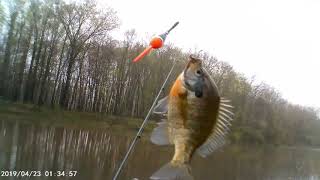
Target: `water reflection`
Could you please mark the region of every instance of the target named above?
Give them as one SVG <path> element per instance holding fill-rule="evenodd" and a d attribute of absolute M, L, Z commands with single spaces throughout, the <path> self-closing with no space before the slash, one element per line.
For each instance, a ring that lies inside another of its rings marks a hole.
<path fill-rule="evenodd" d="M 107 130 L 99 129 L 94 130 L 86 129 L 77 129 L 57 128 L 31 124 L 19 124 L 16 122 L 9 122 L 2 120 L 0 124 L 0 170 L 37 170 L 43 172 L 47 170 L 63 170 L 65 171 L 74 170 L 78 172 L 77 177 L 46 177 L 43 175 L 40 177 L 33 177 L 28 179 L 53 179 L 102 180 L 111 179 L 132 139 L 130 136 L 116 135 Z M 192 172 L 197 180 L 209 180 L 216 179 L 221 180 L 280 179 L 305 179 L 316 180 L 320 179 L 320 150 L 277 148 L 263 148 L 241 147 L 229 146 L 206 159 L 195 157 L 192 163 Z M 159 147 L 151 144 L 147 141 L 141 141 L 137 145 L 134 151 L 123 170 L 119 179 L 127 180 L 136 177 L 141 180 L 146 179 L 161 166 L 169 160 L 174 150 L 169 147 Z M 16 179 L 14 178 L 8 178 L 0 177 L 0 179 Z"/>

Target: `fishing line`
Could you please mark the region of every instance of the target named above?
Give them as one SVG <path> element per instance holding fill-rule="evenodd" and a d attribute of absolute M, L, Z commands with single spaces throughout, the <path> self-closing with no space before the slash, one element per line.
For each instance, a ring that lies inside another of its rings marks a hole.
<path fill-rule="evenodd" d="M 131 152 L 135 146 L 137 141 L 137 140 L 141 138 L 141 134 L 142 134 L 144 127 L 149 119 L 149 117 L 151 114 L 161 94 L 164 90 L 164 88 L 166 84 L 172 73 L 177 61 L 178 60 L 174 59 L 173 64 L 166 78 L 161 87 L 161 88 L 153 102 L 153 103 L 149 111 L 140 127 L 140 128 L 138 132 L 132 142 L 130 146 L 117 171 L 113 178 L 113 180 L 116 180 L 120 173 Z"/>

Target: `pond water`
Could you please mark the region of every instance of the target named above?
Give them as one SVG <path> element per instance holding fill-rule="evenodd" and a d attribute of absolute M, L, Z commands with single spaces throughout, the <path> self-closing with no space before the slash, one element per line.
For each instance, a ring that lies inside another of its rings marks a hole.
<path fill-rule="evenodd" d="M 0 170 L 5 172 L 1 172 L 0 179 L 50 179 L 99 180 L 106 180 L 111 179 L 124 155 L 133 138 L 132 136 L 115 134 L 105 129 L 76 129 L 60 127 L 51 127 L 32 124 L 23 124 L 16 122 L 9 122 L 4 120 L 0 120 Z M 269 179 L 320 180 L 320 150 L 307 148 L 283 148 L 261 147 L 249 147 L 233 146 L 229 145 L 214 153 L 209 157 L 204 159 L 196 155 L 192 161 L 192 173 L 196 180 L 265 180 Z M 141 180 L 146 180 L 154 172 L 164 164 L 169 161 L 173 153 L 173 147 L 160 147 L 152 144 L 147 140 L 140 140 L 127 162 L 119 178 L 121 180 L 130 180 L 134 178 Z M 15 171 L 20 171 L 21 175 L 27 171 L 31 177 L 17 178 L 12 175 L 7 177 L 5 173 L 12 173 Z M 71 178 L 66 176 L 71 174 Z M 123 134 L 129 134 L 124 131 Z M 32 175 L 30 171 L 34 171 Z"/>

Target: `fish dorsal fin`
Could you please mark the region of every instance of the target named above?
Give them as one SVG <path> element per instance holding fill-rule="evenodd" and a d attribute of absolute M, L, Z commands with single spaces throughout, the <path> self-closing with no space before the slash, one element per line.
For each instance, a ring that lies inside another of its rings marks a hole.
<path fill-rule="evenodd" d="M 165 97 L 158 101 L 158 102 L 153 111 L 153 113 L 158 114 L 164 115 L 167 114 L 168 110 L 168 101 L 169 99 L 167 95 L 166 97 Z"/>
<path fill-rule="evenodd" d="M 206 157 L 219 148 L 223 146 L 226 142 L 225 138 L 229 131 L 232 124 L 234 114 L 232 113 L 233 106 L 230 105 L 230 101 L 224 98 L 221 98 L 220 101 L 219 110 L 217 120 L 217 122 L 214 127 L 211 134 L 209 136 L 205 143 L 200 146 L 197 150 L 197 152 L 200 156 L 205 157 Z"/>
<path fill-rule="evenodd" d="M 173 143 L 170 143 L 168 132 L 168 124 L 167 120 L 164 119 L 160 122 L 156 124 L 159 125 L 155 128 L 153 130 L 151 134 L 151 142 L 157 145 L 168 145 Z"/>

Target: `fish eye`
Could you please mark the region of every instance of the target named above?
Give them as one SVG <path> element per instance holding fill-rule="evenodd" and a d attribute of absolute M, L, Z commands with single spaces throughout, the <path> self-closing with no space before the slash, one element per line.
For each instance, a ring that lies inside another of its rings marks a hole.
<path fill-rule="evenodd" d="M 197 75 L 201 75 L 202 74 L 201 70 L 197 70 L 196 73 Z"/>

